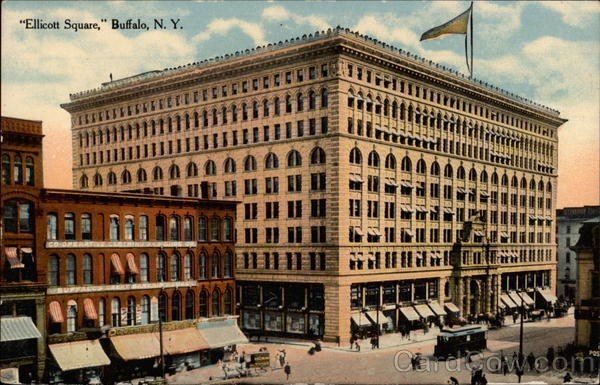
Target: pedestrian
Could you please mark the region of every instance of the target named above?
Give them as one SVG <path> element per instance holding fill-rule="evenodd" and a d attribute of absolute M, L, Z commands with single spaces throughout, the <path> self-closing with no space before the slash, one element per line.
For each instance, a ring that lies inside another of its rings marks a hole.
<path fill-rule="evenodd" d="M 245 362 L 245 351 L 242 351 L 242 352 L 239 358 L 239 363 L 242 364 Z"/>
<path fill-rule="evenodd" d="M 291 366 L 288 364 L 290 363 L 286 363 L 284 369 L 284 371 L 286 375 L 286 380 L 289 380 L 289 378 L 291 374 Z"/>
<path fill-rule="evenodd" d="M 506 376 L 508 372 L 508 363 L 505 357 L 502 357 L 502 372 L 504 376 Z"/>
<path fill-rule="evenodd" d="M 361 349 L 358 339 L 355 343 L 357 353 L 358 351 L 359 353 Z"/>
<path fill-rule="evenodd" d="M 549 347 L 546 354 L 546 357 L 548 361 L 548 365 L 551 367 L 554 361 L 554 349 L 553 347 Z"/>
<path fill-rule="evenodd" d="M 518 315 L 515 311 L 512 316 L 513 318 L 513 323 L 516 323 L 518 318 Z"/>
<path fill-rule="evenodd" d="M 572 377 L 568 371 L 565 376 L 563 378 L 563 383 L 568 383 L 572 381 Z"/>
<path fill-rule="evenodd" d="M 458 380 L 454 377 L 450 377 L 449 382 L 448 380 L 448 384 L 453 385 L 459 385 L 459 384 Z"/>
<path fill-rule="evenodd" d="M 370 341 L 371 345 L 371 349 L 374 350 L 376 347 L 376 341 L 375 337 L 371 337 Z"/>
<path fill-rule="evenodd" d="M 536 359 L 532 352 L 531 351 L 527 357 L 527 361 L 529 365 L 530 371 L 534 370 L 535 366 L 535 361 Z"/>
<path fill-rule="evenodd" d="M 479 380 L 479 384 L 482 385 L 487 385 L 488 382 L 486 377 L 484 373 L 482 374 L 481 375 L 481 376 Z"/>
<path fill-rule="evenodd" d="M 516 350 L 514 353 L 513 351 L 512 360 L 512 361 L 514 365 L 517 361 L 517 355 Z"/>

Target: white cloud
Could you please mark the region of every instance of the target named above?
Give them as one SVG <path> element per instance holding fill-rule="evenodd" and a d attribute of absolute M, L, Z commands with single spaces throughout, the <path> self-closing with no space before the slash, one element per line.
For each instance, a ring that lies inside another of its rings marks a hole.
<path fill-rule="evenodd" d="M 205 30 L 193 37 L 192 41 L 197 42 L 205 41 L 211 39 L 213 35 L 218 35 L 222 36 L 228 33 L 234 28 L 238 28 L 253 40 L 256 45 L 263 45 L 267 43 L 265 39 L 265 34 L 262 28 L 259 24 L 242 20 L 238 18 L 230 18 L 226 19 L 222 18 L 217 18 L 208 24 Z"/>
<path fill-rule="evenodd" d="M 558 13 L 562 16 L 562 21 L 566 24 L 574 27 L 587 28 L 590 23 L 597 21 L 600 10 L 600 3 L 596 1 L 545 1 L 537 3 L 546 8 Z"/>
<path fill-rule="evenodd" d="M 307 25 L 315 29 L 324 30 L 331 26 L 329 22 L 324 17 L 315 15 L 307 15 L 305 16 L 292 13 L 282 6 L 276 5 L 265 8 L 262 13 L 262 17 L 266 20 L 272 22 L 280 22 L 290 20 L 299 25 Z"/>

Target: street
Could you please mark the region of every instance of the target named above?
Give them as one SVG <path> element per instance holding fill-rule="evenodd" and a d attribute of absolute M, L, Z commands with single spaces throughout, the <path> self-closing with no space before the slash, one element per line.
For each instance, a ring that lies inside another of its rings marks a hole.
<path fill-rule="evenodd" d="M 356 352 L 343 347 L 323 345 L 322 351 L 310 356 L 307 352 L 310 347 L 286 344 L 250 344 L 238 347 L 239 352 L 256 352 L 262 346 L 266 346 L 271 354 L 272 369 L 263 374 L 242 379 L 243 383 L 355 383 L 376 384 L 380 383 L 445 384 L 451 376 L 456 377 L 461 384 L 470 383 L 471 373 L 465 366 L 465 360 L 442 361 L 436 362 L 432 357 L 435 340 L 429 340 L 399 347 L 387 347 L 377 350 Z M 572 341 L 574 333 L 574 317 L 570 315 L 563 318 L 524 323 L 524 355 L 533 352 L 535 356 L 545 355 L 549 346 L 563 346 Z M 500 352 L 509 357 L 518 350 L 519 336 L 519 328 L 517 324 L 488 332 L 488 350 L 474 360 L 471 365 L 483 364 L 489 360 L 488 366 L 495 370 L 498 360 L 488 358 L 497 356 Z M 219 365 L 176 374 L 168 380 L 172 384 L 193 384 L 207 381 L 212 377 L 213 381 L 223 381 L 223 372 Z M 542 381 L 546 383 L 563 383 L 562 378 L 566 372 L 553 371 L 539 375 L 532 371 L 526 371 L 522 382 Z M 490 383 L 517 383 L 517 376 L 513 373 L 506 376 L 492 372 L 484 366 L 484 372 Z M 291 367 L 291 374 L 288 381 L 283 370 L 275 362 L 274 356 L 278 349 L 286 349 L 287 355 L 286 359 Z M 419 352 L 424 358 L 421 370 L 413 371 L 410 367 L 410 355 Z M 234 383 L 241 380 L 231 379 L 227 381 Z"/>

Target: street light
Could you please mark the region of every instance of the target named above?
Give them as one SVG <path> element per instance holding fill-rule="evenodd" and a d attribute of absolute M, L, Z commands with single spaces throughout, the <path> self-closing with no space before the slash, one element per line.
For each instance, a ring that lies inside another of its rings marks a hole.
<path fill-rule="evenodd" d="M 522 295 L 521 298 L 521 306 L 520 311 L 521 315 L 520 324 L 519 347 L 519 351 L 517 367 L 518 382 L 520 383 L 523 372 L 524 357 L 523 354 L 523 330 L 524 308 L 524 300 Z"/>

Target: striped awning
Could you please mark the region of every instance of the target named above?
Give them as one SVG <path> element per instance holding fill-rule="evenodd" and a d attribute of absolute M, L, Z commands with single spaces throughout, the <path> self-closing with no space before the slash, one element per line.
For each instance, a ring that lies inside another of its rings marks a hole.
<path fill-rule="evenodd" d="M 359 327 L 369 326 L 371 325 L 371 321 L 364 314 L 360 313 L 356 313 L 351 315 L 351 320 Z"/>
<path fill-rule="evenodd" d="M 128 269 L 130 273 L 135 274 L 139 274 L 139 271 L 135 261 L 135 257 L 132 253 L 128 253 L 126 256 L 127 264 Z"/>
<path fill-rule="evenodd" d="M 401 204 L 400 207 L 401 211 L 408 212 L 412 213 L 415 210 L 409 205 L 405 204 Z"/>
<path fill-rule="evenodd" d="M 18 258 L 17 253 L 17 248 L 15 247 L 7 247 L 6 246 L 5 251 L 6 258 L 10 265 L 10 268 L 13 269 L 20 268 L 24 268 L 24 264 L 22 264 L 20 259 Z"/>
<path fill-rule="evenodd" d="M 405 231 L 406 235 L 410 236 L 408 237 L 412 237 L 414 236 L 414 232 L 410 229 L 406 229 Z"/>
<path fill-rule="evenodd" d="M 125 271 L 121 262 L 119 255 L 115 253 L 114 252 L 111 256 L 111 262 L 115 273 L 121 275 L 125 274 Z"/>
<path fill-rule="evenodd" d="M 419 316 L 413 307 L 401 307 L 399 309 L 403 316 L 409 321 L 417 321 L 421 318 Z"/>
<path fill-rule="evenodd" d="M 439 316 L 443 316 L 447 315 L 447 314 L 442 307 L 438 302 L 432 302 L 428 304 L 431 309 L 435 314 Z"/>
<path fill-rule="evenodd" d="M 501 295 L 501 301 L 509 308 L 516 308 L 518 307 L 509 295 L 503 295 L 505 294 Z"/>
<path fill-rule="evenodd" d="M 444 207 L 446 208 L 443 208 L 443 210 L 445 214 L 454 215 L 453 209 L 448 207 Z"/>
<path fill-rule="evenodd" d="M 84 310 L 85 318 L 89 320 L 94 320 L 98 319 L 98 314 L 94 305 L 93 299 L 87 298 L 85 299 L 84 300 Z"/>
<path fill-rule="evenodd" d="M 414 307 L 417 312 L 421 317 L 426 318 L 431 317 L 436 315 L 433 312 L 427 304 L 418 304 L 420 305 L 415 305 Z"/>
<path fill-rule="evenodd" d="M 49 304 L 49 312 L 51 321 L 55 323 L 62 323 L 64 322 L 64 318 L 61 307 L 60 303 L 58 301 L 54 301 Z"/>
<path fill-rule="evenodd" d="M 364 236 L 364 230 L 363 232 L 362 228 L 358 227 L 354 227 L 353 229 L 356 234 L 360 236 Z"/>
<path fill-rule="evenodd" d="M 397 187 L 398 185 L 395 180 L 394 180 L 390 178 L 386 178 L 385 183 L 385 184 L 389 185 L 393 187 Z"/>
<path fill-rule="evenodd" d="M 16 317 L 0 317 L 0 342 L 5 342 L 41 338 L 41 335 L 31 318 L 26 316 L 20 316 Z"/>
<path fill-rule="evenodd" d="M 411 182 L 407 180 L 401 180 L 400 183 L 401 186 L 404 187 L 409 188 L 413 188 L 413 186 L 412 182 Z"/>
<path fill-rule="evenodd" d="M 466 192 L 465 188 L 461 187 L 457 187 L 456 190 L 457 188 L 458 193 L 465 194 Z"/>
<path fill-rule="evenodd" d="M 534 305 L 535 303 L 531 297 L 525 292 L 518 292 L 519 296 L 522 298 L 524 303 L 529 306 L 530 305 Z"/>
<path fill-rule="evenodd" d="M 452 302 L 448 302 L 444 304 L 445 308 L 449 310 L 450 312 L 455 313 L 459 313 L 460 311 L 458 307 L 453 303 Z"/>

